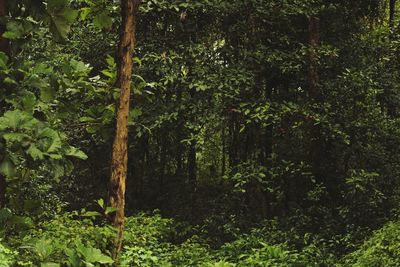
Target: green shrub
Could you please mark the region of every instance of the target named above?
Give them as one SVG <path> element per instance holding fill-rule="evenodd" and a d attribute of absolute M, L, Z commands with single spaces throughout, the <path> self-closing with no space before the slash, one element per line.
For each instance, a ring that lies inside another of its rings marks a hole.
<path fill-rule="evenodd" d="M 6 247 L 1 243 L 0 244 L 0 267 L 4 267 L 13 266 L 15 259 L 18 253 Z"/>
<path fill-rule="evenodd" d="M 60 215 L 49 221 L 41 223 L 34 229 L 30 231 L 23 237 L 20 248 L 20 258 L 21 262 L 30 262 L 34 264 L 64 264 L 75 267 L 84 264 L 105 264 L 112 263 L 111 257 L 107 256 L 110 242 L 115 235 L 115 230 L 110 226 L 101 226 L 95 225 L 92 219 L 79 217 L 77 212 L 73 213 L 67 213 Z"/>
<path fill-rule="evenodd" d="M 377 231 L 356 251 L 347 256 L 343 265 L 343 266 L 364 267 L 381 267 L 379 266 L 391 267 L 400 266 L 400 223 L 389 223 L 381 229 Z"/>

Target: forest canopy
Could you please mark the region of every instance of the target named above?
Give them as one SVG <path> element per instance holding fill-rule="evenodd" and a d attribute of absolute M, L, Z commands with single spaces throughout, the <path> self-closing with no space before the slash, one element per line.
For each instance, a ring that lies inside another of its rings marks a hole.
<path fill-rule="evenodd" d="M 400 2 L 392 0 L 96 0 L 0 0 L 0 266 L 80 267 L 85 266 L 190 266 L 211 267 L 304 266 L 371 267 L 400 266 Z"/>

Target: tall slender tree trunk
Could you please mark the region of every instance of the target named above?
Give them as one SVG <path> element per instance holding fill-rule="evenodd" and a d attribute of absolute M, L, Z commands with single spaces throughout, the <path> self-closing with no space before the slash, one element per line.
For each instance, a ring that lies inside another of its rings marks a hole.
<path fill-rule="evenodd" d="M 318 88 L 319 78 L 317 64 L 318 64 L 317 55 L 316 49 L 318 48 L 320 41 L 320 23 L 318 17 L 313 16 L 309 18 L 309 43 L 310 47 L 309 58 L 309 68 L 308 73 L 309 77 L 309 94 L 312 100 L 318 100 L 320 95 Z"/>
<path fill-rule="evenodd" d="M 389 25 L 392 30 L 394 26 L 395 15 L 396 4 L 396 2 L 398 0 L 389 0 Z"/>
<path fill-rule="evenodd" d="M 392 41 L 395 37 L 395 29 L 394 25 L 396 13 L 396 4 L 397 0 L 389 0 L 389 27 L 391 31 L 389 37 Z M 383 107 L 387 106 L 387 112 L 389 116 L 393 118 L 396 117 L 397 111 L 397 105 L 392 101 L 390 96 L 391 94 L 390 89 L 385 89 L 384 95 L 385 94 L 388 100 L 384 103 Z"/>
<path fill-rule="evenodd" d="M 133 52 L 135 45 L 136 14 L 141 0 L 121 0 L 121 9 L 122 23 L 117 57 L 118 61 L 118 70 L 117 85 L 120 89 L 120 97 L 116 117 L 116 129 L 112 152 L 111 175 L 109 186 L 109 205 L 117 209 L 111 218 L 114 225 L 118 231 L 117 237 L 114 244 L 113 258 L 116 259 L 122 247 L 124 223 L 125 211 L 125 192 L 128 161 L 128 119 L 130 104 L 130 95 L 131 79 L 133 68 Z"/>
<path fill-rule="evenodd" d="M 6 29 L 5 30 L 5 25 L 0 24 L 0 51 L 5 53 L 8 54 L 9 54 L 9 44 L 8 40 L 3 37 L 2 36 Z M 7 0 L 0 0 L 0 18 L 7 16 L 8 11 L 7 4 Z"/>
<path fill-rule="evenodd" d="M 192 222 L 196 222 L 197 216 L 198 218 L 197 199 L 197 171 L 196 150 L 196 141 L 192 141 L 190 145 L 188 157 L 188 174 L 189 178 L 190 190 L 191 218 Z"/>
<path fill-rule="evenodd" d="M 226 130 L 225 125 L 222 125 L 221 136 L 222 149 L 221 162 L 221 176 L 222 178 L 225 174 L 226 166 Z"/>
<path fill-rule="evenodd" d="M 0 209 L 5 207 L 6 203 L 6 189 L 7 185 L 6 181 L 6 177 L 0 174 Z M 9 45 L 8 40 L 2 37 L 2 36 L 5 31 L 5 25 L 0 25 L 0 51 L 9 54 Z M 2 18 L 6 16 L 8 12 L 7 5 L 7 0 L 0 0 L 0 18 Z"/>
<path fill-rule="evenodd" d="M 321 93 L 319 89 L 318 61 L 318 56 L 316 51 L 320 44 L 320 22 L 318 17 L 312 16 L 309 19 L 309 44 L 310 48 L 309 57 L 309 62 L 308 77 L 309 89 L 310 103 L 321 103 Z M 310 159 L 312 166 L 314 175 L 319 179 L 321 174 L 322 147 L 322 141 L 320 129 L 318 125 L 314 125 L 314 121 L 310 121 L 310 138 L 311 136 L 310 144 Z"/>
<path fill-rule="evenodd" d="M 4 176 L 0 174 L 0 209 L 4 208 L 6 205 L 6 181 L 5 176 Z"/>
<path fill-rule="evenodd" d="M 184 139 L 183 135 L 184 123 L 184 119 L 181 111 L 179 111 L 177 121 L 178 119 L 176 130 L 176 155 L 175 153 L 176 165 L 175 176 L 178 180 L 182 177 L 183 165 L 183 158 L 184 148 L 182 142 L 183 138 Z M 181 105 L 182 97 L 182 92 L 181 88 L 177 88 L 177 103 Z"/>

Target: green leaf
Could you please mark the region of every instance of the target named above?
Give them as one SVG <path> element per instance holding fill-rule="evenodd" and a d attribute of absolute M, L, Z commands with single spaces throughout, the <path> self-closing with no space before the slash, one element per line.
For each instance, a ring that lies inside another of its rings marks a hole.
<path fill-rule="evenodd" d="M 56 90 L 51 86 L 47 85 L 40 87 L 40 98 L 43 102 L 47 103 L 52 102 L 55 98 L 56 94 Z"/>
<path fill-rule="evenodd" d="M 71 249 L 67 249 L 69 248 L 65 249 L 65 254 L 67 255 L 69 264 L 73 267 L 80 267 L 81 265 L 81 261 L 77 253 Z"/>
<path fill-rule="evenodd" d="M 14 130 L 21 129 L 31 129 L 34 125 L 38 123 L 38 121 L 32 117 L 32 115 L 28 113 L 18 110 L 15 110 L 11 111 L 7 111 L 2 118 L 1 116 L 0 119 L 0 130 L 3 130 L 9 128 Z"/>
<path fill-rule="evenodd" d="M 62 141 L 58 133 L 54 130 L 49 128 L 44 128 L 39 135 L 39 138 L 44 138 L 48 140 L 46 153 L 53 153 L 58 151 L 62 146 Z"/>
<path fill-rule="evenodd" d="M 4 83 L 11 85 L 18 85 L 18 83 L 13 79 L 9 77 L 7 77 L 4 79 Z"/>
<path fill-rule="evenodd" d="M 17 142 L 19 143 L 26 139 L 30 137 L 29 136 L 23 133 L 6 133 L 8 134 L 4 134 L 3 137 L 7 142 L 12 142 L 10 143 Z"/>
<path fill-rule="evenodd" d="M 59 164 L 53 164 L 53 166 L 52 173 L 55 179 L 57 180 L 61 177 L 65 175 L 65 169 L 63 165 Z"/>
<path fill-rule="evenodd" d="M 67 37 L 67 35 L 70 30 L 71 25 L 78 16 L 78 11 L 72 9 L 68 7 L 69 0 L 48 0 L 47 11 L 50 17 L 50 30 L 53 34 L 55 41 L 63 42 Z"/>
<path fill-rule="evenodd" d="M 45 260 L 46 259 L 54 252 L 54 247 L 51 240 L 41 239 L 37 241 L 34 246 L 37 253 L 39 254 L 40 258 Z"/>
<path fill-rule="evenodd" d="M 5 69 L 9 68 L 7 66 L 7 64 L 9 59 L 7 55 L 3 52 L 0 52 L 0 68 Z"/>
<path fill-rule="evenodd" d="M 105 211 L 105 214 L 108 214 L 118 211 L 118 208 L 111 207 L 107 207 Z"/>
<path fill-rule="evenodd" d="M 25 111 L 31 113 L 32 113 L 37 101 L 36 96 L 32 93 L 30 92 L 23 96 L 21 103 L 22 101 L 22 106 L 24 110 Z"/>
<path fill-rule="evenodd" d="M 104 11 L 99 14 L 95 16 L 93 22 L 95 27 L 102 29 L 107 29 L 111 28 L 113 23 L 112 19 L 107 11 Z"/>
<path fill-rule="evenodd" d="M 31 156 L 33 160 L 42 160 L 44 159 L 44 155 L 42 151 L 37 148 L 35 144 L 32 144 L 26 152 L 27 154 Z"/>
<path fill-rule="evenodd" d="M 102 208 L 104 209 L 105 206 L 104 199 L 100 198 L 102 199 L 97 200 L 98 205 Z"/>
<path fill-rule="evenodd" d="M 76 148 L 77 147 L 70 146 L 66 153 L 67 156 L 69 156 L 77 158 L 82 160 L 86 160 L 88 157 L 84 152 Z"/>
<path fill-rule="evenodd" d="M 11 177 L 15 175 L 16 169 L 16 168 L 13 162 L 7 157 L 0 163 L 0 173 L 7 177 Z"/>
<path fill-rule="evenodd" d="M 83 255 L 86 261 L 90 263 L 91 263 L 110 264 L 114 262 L 110 257 L 103 254 L 99 249 L 91 247 L 85 247 L 83 250 Z"/>
<path fill-rule="evenodd" d="M 91 10 L 91 8 L 81 8 L 80 16 L 81 20 L 86 20 L 87 16 L 90 14 Z"/>

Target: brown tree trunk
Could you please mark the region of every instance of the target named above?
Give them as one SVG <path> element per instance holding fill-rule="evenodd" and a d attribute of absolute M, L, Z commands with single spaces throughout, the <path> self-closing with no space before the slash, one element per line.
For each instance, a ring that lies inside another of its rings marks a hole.
<path fill-rule="evenodd" d="M 125 193 L 127 169 L 128 157 L 127 151 L 128 147 L 128 119 L 130 104 L 130 95 L 131 79 L 133 68 L 133 52 L 135 45 L 136 14 L 141 0 L 121 0 L 121 7 L 122 23 L 117 57 L 118 61 L 118 70 L 117 85 L 120 89 L 120 97 L 116 117 L 116 128 L 112 152 L 111 175 L 109 186 L 109 205 L 118 209 L 111 218 L 112 222 L 118 231 L 117 237 L 114 244 L 113 258 L 116 259 L 122 247 L 124 223 L 125 211 Z"/>
<path fill-rule="evenodd" d="M 6 177 L 0 174 L 0 209 L 5 207 L 6 203 Z M 0 25 L 0 51 L 9 54 L 9 47 L 8 40 L 2 37 L 2 36 L 5 31 L 5 25 Z M 0 0 L 0 17 L 4 17 L 6 16 L 8 12 L 7 5 L 7 0 Z"/>
<path fill-rule="evenodd" d="M 309 58 L 309 66 L 308 75 L 309 89 L 310 103 L 317 103 L 321 102 L 321 93 L 319 90 L 318 60 L 317 50 L 320 44 L 320 25 L 318 17 L 313 16 L 309 18 L 309 43 L 310 47 Z M 321 173 L 322 147 L 322 141 L 320 129 L 318 125 L 314 125 L 314 121 L 312 119 L 310 122 L 310 144 L 310 159 L 312 166 L 314 175 L 318 178 L 321 178 Z"/>
<path fill-rule="evenodd" d="M 5 208 L 6 204 L 6 178 L 2 175 L 0 173 L 0 209 Z"/>
<path fill-rule="evenodd" d="M 225 174 L 226 166 L 226 130 L 225 125 L 222 125 L 221 139 L 222 147 L 221 164 L 221 176 L 222 178 Z"/>
<path fill-rule="evenodd" d="M 394 26 L 395 15 L 396 1 L 398 0 L 389 0 L 389 25 L 392 30 Z"/>
<path fill-rule="evenodd" d="M 0 25 L 0 51 L 5 53 L 8 54 L 9 54 L 9 44 L 8 40 L 2 37 L 2 36 L 5 31 L 6 30 L 5 25 Z M 8 11 L 7 4 L 7 0 L 0 0 L 0 17 L 3 17 L 7 16 Z"/>
<path fill-rule="evenodd" d="M 319 26 L 320 28 L 319 18 L 313 16 L 309 18 L 309 43 L 310 47 L 309 58 L 309 93 L 312 100 L 318 100 L 320 95 L 318 88 L 319 78 L 317 66 L 318 64 L 317 54 L 316 49 L 318 48 L 320 41 L 320 31 Z"/>
<path fill-rule="evenodd" d="M 197 171 L 196 150 L 196 141 L 192 141 L 190 145 L 188 159 L 188 172 L 190 188 L 191 213 L 191 218 L 192 222 L 196 222 L 198 216 L 197 201 Z"/>

